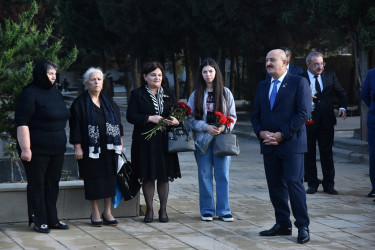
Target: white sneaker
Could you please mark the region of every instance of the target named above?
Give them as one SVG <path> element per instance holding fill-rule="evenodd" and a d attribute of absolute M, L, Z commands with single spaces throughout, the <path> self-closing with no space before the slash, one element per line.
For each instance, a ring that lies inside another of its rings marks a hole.
<path fill-rule="evenodd" d="M 231 214 L 226 214 L 228 215 L 220 216 L 219 217 L 222 221 L 229 222 L 233 222 L 234 219 L 233 218 Z"/>
<path fill-rule="evenodd" d="M 203 216 L 202 214 L 201 220 L 204 221 L 212 221 L 213 219 L 212 215 L 210 214 L 204 214 Z"/>

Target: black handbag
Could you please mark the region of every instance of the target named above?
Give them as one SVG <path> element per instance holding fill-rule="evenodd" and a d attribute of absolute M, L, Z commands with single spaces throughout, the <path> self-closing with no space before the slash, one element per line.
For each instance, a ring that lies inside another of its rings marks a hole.
<path fill-rule="evenodd" d="M 181 126 L 172 128 L 168 131 L 168 152 L 170 153 L 183 152 L 194 151 L 195 147 L 193 135 L 191 129 L 187 129 L 182 123 Z"/>
<path fill-rule="evenodd" d="M 135 197 L 139 191 L 141 187 L 141 184 L 138 179 L 134 170 L 134 166 L 132 166 L 131 162 L 127 160 L 127 159 L 124 153 L 120 156 L 124 158 L 124 162 L 121 168 L 117 174 L 117 180 L 125 201 L 129 200 Z"/>
<path fill-rule="evenodd" d="M 240 150 L 239 143 L 235 134 L 229 132 L 227 133 L 222 133 L 214 137 L 213 148 L 213 154 L 217 156 L 237 156 L 240 154 Z M 226 132 L 226 131 L 227 130 L 223 131 Z"/>

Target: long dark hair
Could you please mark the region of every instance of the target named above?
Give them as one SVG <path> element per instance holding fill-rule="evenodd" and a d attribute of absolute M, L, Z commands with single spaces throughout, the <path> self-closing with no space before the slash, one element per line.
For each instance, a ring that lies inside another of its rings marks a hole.
<path fill-rule="evenodd" d="M 214 60 L 210 58 L 206 58 L 201 63 L 195 78 L 194 114 L 194 115 L 197 120 L 201 120 L 203 117 L 203 107 L 204 95 L 207 85 L 202 75 L 202 71 L 205 66 L 210 66 L 214 68 L 216 72 L 215 77 L 213 81 L 213 89 L 215 101 L 215 112 L 220 111 L 218 112 L 224 113 L 223 100 L 227 101 L 227 97 L 224 90 L 224 83 L 222 74 L 218 65 Z"/>
<path fill-rule="evenodd" d="M 145 80 L 143 75 L 146 75 L 153 71 L 157 69 L 160 69 L 162 73 L 162 81 L 161 85 L 164 89 L 165 88 L 167 87 L 167 83 L 163 66 L 162 67 L 161 63 L 155 61 L 153 62 L 148 62 L 143 65 L 140 78 L 141 85 L 143 86 L 147 85 L 147 82 Z"/>

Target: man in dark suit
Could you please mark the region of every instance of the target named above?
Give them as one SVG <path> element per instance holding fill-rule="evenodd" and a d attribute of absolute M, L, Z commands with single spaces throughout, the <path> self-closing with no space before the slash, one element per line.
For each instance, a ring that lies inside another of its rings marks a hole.
<path fill-rule="evenodd" d="M 279 49 L 283 50 L 286 54 L 287 60 L 287 64 L 286 68 L 288 72 L 289 73 L 295 75 L 299 75 L 303 73 L 303 71 L 302 67 L 299 66 L 291 63 L 290 62 L 291 57 L 292 53 L 290 49 L 286 47 L 280 47 Z M 266 73 L 266 80 L 270 79 L 271 77 L 271 76 L 267 71 Z"/>
<path fill-rule="evenodd" d="M 334 93 L 338 97 L 339 105 L 339 114 L 344 120 L 346 117 L 346 93 L 340 84 L 334 72 L 330 71 L 324 71 L 323 55 L 318 52 L 312 52 L 307 56 L 306 61 L 308 70 L 301 75 L 308 80 L 312 90 L 313 98 L 313 110 L 311 118 L 315 122 L 307 127 L 308 152 L 305 155 L 305 179 L 308 183 L 308 188 L 305 193 L 313 194 L 317 191 L 320 181 L 317 176 L 316 153 L 316 141 L 318 142 L 323 178 L 322 183 L 323 191 L 329 194 L 336 195 L 339 193 L 334 189 L 334 179 L 335 173 L 332 150 L 334 135 L 334 127 L 336 120 L 332 104 L 332 94 Z"/>
<path fill-rule="evenodd" d="M 290 211 L 288 202 L 290 198 L 291 208 L 294 216 L 296 220 L 294 224 L 298 229 L 298 233 L 297 242 L 303 244 L 310 240 L 309 231 L 309 219 L 307 211 L 306 199 L 306 195 L 303 184 L 304 170 L 303 154 L 307 149 L 305 122 L 309 117 L 311 109 L 311 91 L 305 78 L 288 73 L 286 69 L 287 62 L 285 51 L 278 49 L 268 52 L 266 59 L 266 68 L 272 79 L 263 81 L 259 84 L 256 95 L 251 119 L 254 130 L 260 141 L 261 152 L 263 156 L 266 177 L 271 201 L 275 211 L 276 223 L 271 229 L 259 232 L 261 236 L 292 235 L 292 224 L 290 220 Z"/>

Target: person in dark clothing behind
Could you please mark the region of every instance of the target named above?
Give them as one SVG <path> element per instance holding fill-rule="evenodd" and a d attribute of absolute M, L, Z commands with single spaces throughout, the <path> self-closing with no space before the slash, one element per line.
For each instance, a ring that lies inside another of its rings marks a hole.
<path fill-rule="evenodd" d="M 123 129 L 119 109 L 112 99 L 108 98 L 101 93 L 103 87 L 104 75 L 100 68 L 89 68 L 82 77 L 87 90 L 75 99 L 71 107 L 71 116 L 69 121 L 70 129 L 70 143 L 74 145 L 74 151 L 75 157 L 78 161 L 80 177 L 84 179 L 85 198 L 91 202 L 92 209 L 90 218 L 93 226 L 100 227 L 104 224 L 115 227 L 118 223 L 112 215 L 111 210 L 111 197 L 115 196 L 116 192 L 116 157 L 123 152 Z M 104 212 L 100 215 L 98 204 L 98 199 L 104 199 Z"/>
<path fill-rule="evenodd" d="M 68 229 L 69 227 L 58 219 L 56 205 L 59 189 L 59 185 L 66 147 L 67 140 L 65 130 L 66 123 L 70 115 L 69 111 L 66 107 L 62 95 L 54 85 L 56 78 L 57 65 L 50 61 L 45 60 L 37 62 L 33 70 L 33 81 L 23 89 L 19 98 L 15 114 L 15 121 L 17 128 L 17 138 L 20 156 L 25 169 L 27 180 L 27 198 L 28 206 L 29 226 L 34 222 L 34 230 L 41 233 L 49 233 L 51 229 Z"/>

